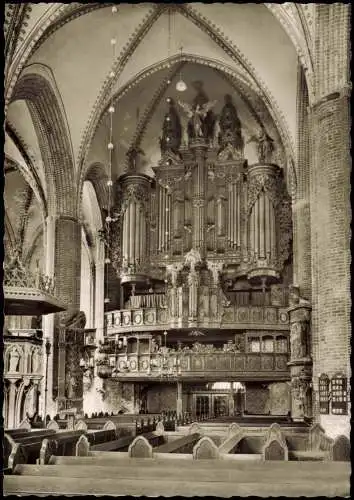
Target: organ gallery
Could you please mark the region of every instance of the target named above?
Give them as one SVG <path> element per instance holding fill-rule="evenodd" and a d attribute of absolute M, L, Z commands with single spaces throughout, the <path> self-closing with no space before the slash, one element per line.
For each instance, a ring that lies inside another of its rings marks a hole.
<path fill-rule="evenodd" d="M 121 309 L 105 312 L 107 335 L 101 350 L 105 385 L 120 381 L 129 383 L 134 391 L 135 403 L 147 409 L 152 405 L 161 405 L 155 410 L 167 410 L 162 397 L 171 397 L 178 412 L 188 411 L 230 415 L 247 411 L 245 392 L 238 395 L 232 390 L 235 382 L 243 383 L 241 391 L 259 392 L 264 399 L 257 411 L 269 413 L 290 412 L 291 391 L 289 307 L 289 276 L 292 264 L 292 229 L 291 204 L 283 169 L 275 163 L 274 140 L 263 130 L 253 139 L 257 144 L 258 162 L 250 164 L 245 156 L 242 126 L 231 94 L 225 94 L 219 115 L 213 111 L 217 101 L 210 101 L 202 81 L 193 82 L 195 96 L 191 104 L 166 97 L 166 110 L 161 128 L 160 145 L 161 154 L 151 176 L 137 172 L 135 162 L 130 161 L 127 172 L 117 179 L 114 188 L 113 221 L 106 226 L 106 236 L 109 240 L 108 255 L 120 284 Z M 311 415 L 311 364 L 306 361 L 308 353 L 304 346 L 302 394 L 293 417 L 301 419 Z M 307 332 L 301 340 L 294 337 L 293 344 L 308 344 Z M 160 403 L 152 400 L 151 391 L 161 391 Z M 183 114 L 187 115 L 186 130 L 180 125 Z M 283 407 L 279 408 L 276 399 L 280 394 Z M 299 380 L 296 368 L 293 381 Z"/>
<path fill-rule="evenodd" d="M 350 8 L 345 4 L 180 4 L 22 3 L 5 5 L 4 139 L 4 390 L 5 466 L 9 493 L 117 494 L 143 495 L 142 482 L 152 496 L 171 494 L 270 494 L 286 491 L 287 495 L 342 494 L 343 469 L 331 462 L 347 462 L 350 451 L 350 240 L 349 50 Z M 307 461 L 300 487 L 295 485 L 296 463 L 282 469 L 281 461 Z M 208 469 L 199 458 L 215 459 L 215 484 L 211 485 Z M 133 459 L 143 457 L 155 465 L 130 469 Z M 274 461 L 275 490 L 269 483 L 269 460 Z M 220 493 L 216 490 L 226 477 L 233 477 Z M 330 465 L 333 483 L 325 490 Z M 239 469 L 236 459 L 248 465 Z"/>

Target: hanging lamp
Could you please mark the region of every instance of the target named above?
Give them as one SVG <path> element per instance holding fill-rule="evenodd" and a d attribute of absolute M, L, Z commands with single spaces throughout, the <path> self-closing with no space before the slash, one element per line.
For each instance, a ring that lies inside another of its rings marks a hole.
<path fill-rule="evenodd" d="M 110 236 L 111 229 L 110 225 L 113 220 L 111 215 L 112 189 L 113 185 L 112 176 L 112 155 L 114 147 L 113 140 L 113 114 L 115 110 L 113 99 L 113 94 L 111 101 L 108 111 L 110 119 L 109 134 L 109 141 L 107 146 L 109 154 L 108 165 L 108 179 L 107 183 L 108 191 L 108 206 L 107 215 L 105 219 L 107 232 L 108 251 L 109 253 L 110 240 Z M 105 269 L 105 291 L 104 304 L 110 304 L 109 292 L 108 273 L 108 267 L 111 262 L 108 254 L 104 259 Z M 117 40 L 113 37 L 110 42 L 111 43 L 113 64 L 115 60 L 115 51 Z M 116 14 L 118 10 L 116 6 L 112 6 L 112 15 Z M 110 78 L 114 78 L 115 74 L 113 70 L 109 74 Z"/>
<path fill-rule="evenodd" d="M 182 77 L 182 71 L 180 70 L 179 80 L 176 84 L 176 90 L 180 92 L 185 92 L 183 91 L 187 90 L 187 86 Z M 180 52 L 181 58 L 182 60 L 182 53 L 183 47 L 180 47 Z"/>

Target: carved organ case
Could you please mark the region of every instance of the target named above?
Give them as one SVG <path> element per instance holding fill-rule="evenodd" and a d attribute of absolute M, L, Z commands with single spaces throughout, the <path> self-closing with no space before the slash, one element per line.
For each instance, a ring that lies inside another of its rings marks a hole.
<path fill-rule="evenodd" d="M 196 106 L 191 106 L 188 128 L 189 144 L 181 146 L 181 126 L 175 103 L 170 99 L 160 139 L 161 159 L 153 168 L 154 178 L 131 170 L 118 179 L 121 251 L 115 266 L 120 272 L 121 282 L 145 282 L 152 286 L 156 283 L 164 283 L 171 325 L 210 324 L 224 313 L 227 302 L 223 282 L 245 280 L 252 286 L 266 287 L 281 282 L 284 266 L 290 255 L 292 229 L 291 224 L 291 201 L 286 188 L 282 169 L 270 161 L 249 165 L 245 159 L 241 124 L 230 96 L 225 96 L 225 104 L 217 120 L 210 110 L 196 123 Z M 266 144 L 259 143 L 260 158 L 270 160 Z"/>

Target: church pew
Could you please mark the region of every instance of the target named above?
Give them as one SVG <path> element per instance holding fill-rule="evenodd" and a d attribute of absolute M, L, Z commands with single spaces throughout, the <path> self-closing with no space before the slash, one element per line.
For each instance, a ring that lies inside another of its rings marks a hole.
<path fill-rule="evenodd" d="M 49 429 L 42 429 L 40 430 L 34 430 L 22 435 L 17 436 L 13 438 L 15 442 L 17 442 L 25 444 L 33 442 L 37 440 L 43 439 L 50 436 L 55 435 L 57 431 Z"/>
<path fill-rule="evenodd" d="M 124 436 L 114 440 L 113 440 L 98 444 L 95 444 L 90 447 L 90 452 L 95 451 L 122 451 L 122 452 L 126 451 L 133 440 L 135 436 Z"/>
<path fill-rule="evenodd" d="M 16 475 L 5 477 L 4 486 L 5 494 L 75 494 L 116 494 L 134 496 L 210 496 L 222 497 L 255 495 L 264 497 L 285 495 L 289 497 L 306 496 L 349 496 L 350 464 L 337 462 L 335 467 L 330 464 L 280 462 L 271 464 L 263 463 L 238 463 L 236 468 L 234 463 L 221 460 L 195 461 L 174 460 L 169 462 L 169 466 L 162 460 L 138 460 L 130 459 L 126 467 L 98 467 L 94 465 L 89 467 L 70 466 L 60 470 L 57 466 L 44 466 L 46 470 L 40 469 L 33 470 L 16 468 Z M 84 477 L 84 481 L 77 480 Z"/>
<path fill-rule="evenodd" d="M 25 438 L 30 437 L 34 435 L 38 436 L 38 431 L 32 431 L 26 428 L 20 428 L 16 429 L 9 429 L 5 430 L 3 443 L 3 459 L 4 465 L 3 463 L 4 468 L 8 468 L 8 460 L 15 443 Z M 45 431 L 47 435 L 49 431 Z"/>
<path fill-rule="evenodd" d="M 116 434 L 116 430 L 112 429 L 108 430 L 99 430 L 91 432 L 90 431 L 86 433 L 86 435 L 91 445 L 94 445 L 104 443 L 110 441 L 115 440 L 117 436 Z"/>
<path fill-rule="evenodd" d="M 245 436 L 239 441 L 231 452 L 237 454 L 262 454 L 262 448 L 264 444 L 264 436 Z"/>
<path fill-rule="evenodd" d="M 14 441 L 19 442 L 25 442 L 31 438 L 36 437 L 36 438 L 45 437 L 53 434 L 55 431 L 51 429 L 30 430 L 24 429 L 24 432 L 20 432 L 22 431 L 22 429 L 20 430 L 16 430 L 16 432 L 10 432 L 6 431 L 5 434 L 11 437 Z"/>
<path fill-rule="evenodd" d="M 188 435 L 184 436 L 172 441 L 167 442 L 155 448 L 153 451 L 154 454 L 159 453 L 192 453 L 193 447 L 200 438 L 200 434 L 195 433 Z"/>
<path fill-rule="evenodd" d="M 125 456 L 125 453 L 128 449 L 130 444 L 134 441 L 135 437 L 133 436 L 125 436 L 120 438 L 96 444 L 90 445 L 88 452 L 89 456 L 95 456 L 99 461 L 102 456 L 110 458 L 120 456 Z M 156 435 L 155 433 L 151 432 L 143 435 L 153 448 L 160 445 L 164 442 L 163 436 Z M 87 458 L 85 457 L 58 456 L 52 455 L 48 463 L 53 464 L 58 464 L 77 463 L 69 459 L 73 458 Z M 89 434 L 85 436 L 89 439 Z M 121 453 L 111 453 L 114 452 L 123 452 Z"/>
<path fill-rule="evenodd" d="M 39 455 L 43 439 L 55 435 L 57 432 L 49 430 L 45 431 L 29 433 L 32 435 L 14 440 L 9 436 L 5 436 L 5 454 L 5 466 L 11 470 L 12 470 L 17 463 L 35 463 Z"/>
<path fill-rule="evenodd" d="M 40 451 L 39 458 L 37 461 L 40 465 L 44 465 L 48 463 L 52 455 L 75 455 L 75 450 L 76 444 L 81 435 L 85 432 L 81 430 L 73 430 L 71 431 L 58 432 L 54 437 L 48 438 L 43 439 L 42 444 Z"/>
<path fill-rule="evenodd" d="M 133 479 L 134 478 L 138 480 L 156 478 L 191 481 L 196 480 L 203 481 L 219 481 L 232 482 L 240 480 L 248 481 L 253 479 L 254 474 L 262 472 L 261 481 L 266 482 L 278 481 L 282 479 L 278 477 L 280 471 L 289 476 L 286 481 L 294 482 L 299 481 L 299 477 L 291 477 L 289 472 L 297 470 L 296 467 L 281 468 L 277 466 L 269 467 L 255 467 L 255 463 L 248 464 L 247 468 L 242 468 L 231 462 L 223 462 L 221 467 L 215 467 L 212 476 L 210 467 L 204 467 L 204 461 L 197 461 L 189 462 L 189 468 L 180 468 L 175 465 L 183 460 L 179 459 L 167 462 L 162 466 L 158 463 L 145 467 L 144 462 L 137 462 L 137 459 L 130 459 L 128 464 L 106 465 L 92 465 L 88 467 L 84 465 L 37 465 L 21 464 L 16 466 L 14 475 L 27 475 L 61 477 L 71 477 L 84 478 L 88 477 Z M 333 469 L 313 468 L 301 468 L 301 479 L 310 481 L 314 478 L 331 480 L 348 478 L 346 466 Z M 148 463 L 156 461 L 153 459 Z"/>
<path fill-rule="evenodd" d="M 17 437 L 19 437 L 24 436 L 24 435 L 29 433 L 30 431 L 29 429 L 23 428 L 17 428 L 15 429 L 5 429 L 4 433 L 10 436 L 14 439 Z"/>

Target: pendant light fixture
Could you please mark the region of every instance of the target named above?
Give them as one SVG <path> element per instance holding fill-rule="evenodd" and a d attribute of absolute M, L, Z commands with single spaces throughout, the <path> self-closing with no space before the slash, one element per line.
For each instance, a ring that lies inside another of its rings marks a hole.
<path fill-rule="evenodd" d="M 182 77 L 182 71 L 180 71 L 179 80 L 176 84 L 176 90 L 180 92 L 185 92 L 183 91 L 187 90 L 187 86 Z M 180 51 L 181 59 L 182 61 L 182 53 L 183 47 L 180 47 Z"/>
<path fill-rule="evenodd" d="M 111 232 L 111 223 L 113 220 L 111 215 L 112 207 L 112 190 L 113 186 L 112 175 L 112 156 L 114 147 L 113 140 L 113 115 L 115 111 L 114 103 L 112 94 L 111 102 L 108 109 L 109 117 L 109 141 L 107 146 L 108 150 L 108 179 L 107 183 L 108 191 L 108 200 L 107 215 L 105 220 L 106 226 L 106 240 L 107 238 L 106 254 L 104 262 L 105 266 L 105 291 L 104 304 L 109 304 L 110 302 L 109 294 L 108 271 L 108 267 L 111 262 L 109 255 Z M 113 64 L 115 60 L 116 46 L 117 40 L 113 37 L 110 42 L 111 43 Z M 116 14 L 118 10 L 116 6 L 112 6 L 112 15 Z M 109 75 L 113 79 L 115 75 L 112 69 Z"/>

